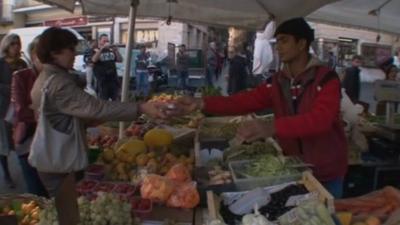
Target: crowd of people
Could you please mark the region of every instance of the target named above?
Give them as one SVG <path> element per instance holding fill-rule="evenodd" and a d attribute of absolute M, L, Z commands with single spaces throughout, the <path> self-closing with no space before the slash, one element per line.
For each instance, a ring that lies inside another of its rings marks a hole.
<path fill-rule="evenodd" d="M 29 192 L 40 196 L 55 197 L 56 206 L 60 220 L 69 225 L 77 223 L 71 213 L 67 208 L 76 205 L 75 176 L 87 166 L 86 149 L 86 127 L 97 125 L 107 121 L 132 121 L 142 114 L 159 119 L 182 116 L 197 110 L 213 115 L 242 115 L 266 109 L 272 109 L 275 116 L 275 120 L 268 122 L 256 120 L 243 123 L 238 129 L 237 136 L 239 140 L 249 142 L 262 138 L 275 137 L 283 149 L 284 155 L 297 156 L 314 166 L 314 173 L 317 178 L 334 196 L 340 198 L 343 191 L 343 182 L 347 169 L 347 145 L 343 122 L 340 115 L 341 82 L 336 72 L 309 53 L 309 48 L 314 39 L 314 31 L 303 18 L 296 18 L 284 22 L 277 27 L 275 34 L 277 52 L 282 63 L 282 69 L 256 88 L 246 91 L 245 80 L 248 75 L 248 59 L 245 46 L 227 50 L 230 59 L 229 82 L 230 96 L 195 98 L 186 95 L 173 102 L 175 107 L 171 108 L 167 103 L 153 102 L 116 102 L 119 87 L 115 64 L 123 59 L 114 45 L 110 45 L 108 35 L 101 35 L 98 41 L 93 43 L 85 58 L 89 69 L 87 79 L 88 84 L 72 73 L 75 56 L 75 49 L 78 43 L 77 38 L 68 30 L 53 27 L 46 30 L 29 45 L 30 66 L 20 58 L 21 42 L 17 35 L 10 34 L 3 39 L 0 48 L 0 105 L 0 158 L 5 176 L 5 180 L 10 187 L 15 186 L 6 163 L 10 150 L 16 150 Z M 137 91 L 145 95 L 149 94 L 149 76 L 147 68 L 151 59 L 143 45 L 136 59 Z M 217 51 L 215 43 L 211 43 L 207 56 L 207 85 L 215 85 L 213 81 L 220 76 L 223 56 Z M 353 101 L 357 101 L 359 94 L 356 85 L 359 80 L 360 57 L 354 57 L 352 67 L 347 70 L 344 81 L 344 87 Z M 187 87 L 189 59 L 183 44 L 178 50 L 177 61 L 181 88 Z M 386 67 L 387 79 L 394 79 L 399 70 L 394 63 Z M 94 76 L 96 81 L 98 99 L 84 91 L 85 86 L 92 85 Z"/>

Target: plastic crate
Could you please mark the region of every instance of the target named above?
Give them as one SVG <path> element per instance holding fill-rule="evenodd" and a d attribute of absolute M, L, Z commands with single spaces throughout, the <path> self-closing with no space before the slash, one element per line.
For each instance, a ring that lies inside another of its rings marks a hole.
<path fill-rule="evenodd" d="M 233 180 L 237 190 L 242 191 L 250 190 L 254 189 L 258 187 L 263 187 L 276 185 L 289 182 L 294 181 L 300 180 L 302 177 L 302 173 L 310 169 L 307 167 L 296 168 L 297 173 L 292 174 L 288 175 L 277 176 L 263 177 L 246 177 L 239 175 L 241 171 L 245 171 L 246 166 L 256 161 L 257 160 L 244 160 L 242 161 L 233 161 L 229 163 L 229 168 L 231 172 Z M 294 158 L 289 158 L 286 160 L 291 160 L 293 164 L 302 164 L 301 160 Z"/>

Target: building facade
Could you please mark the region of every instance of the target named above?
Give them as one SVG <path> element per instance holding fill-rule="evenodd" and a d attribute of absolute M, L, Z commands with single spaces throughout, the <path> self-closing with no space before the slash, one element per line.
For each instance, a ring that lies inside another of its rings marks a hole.
<path fill-rule="evenodd" d="M 382 33 L 375 31 L 358 28 L 317 23 L 311 23 L 311 25 L 315 30 L 316 40 L 314 44 L 314 48 L 317 49 L 317 53 L 321 59 L 327 60 L 330 51 L 338 58 L 338 66 L 347 66 L 355 54 L 362 55 L 364 59 L 364 65 L 371 68 L 376 67 L 377 64 L 386 58 L 392 55 L 395 50 L 400 47 L 400 43 L 399 36 L 394 34 Z"/>
<path fill-rule="evenodd" d="M 119 17 L 114 18 L 105 16 L 82 16 L 82 12 L 81 7 L 77 4 L 75 11 L 71 13 L 61 9 L 31 0 L 0 0 L 2 7 L 0 11 L 0 35 L 6 34 L 8 30 L 12 28 L 36 26 L 67 26 L 72 27 L 89 40 L 97 38 L 99 35 L 105 33 L 110 35 L 112 43 L 122 44 L 126 44 L 128 31 L 128 19 Z M 364 56 L 366 66 L 373 67 L 382 59 L 391 55 L 400 45 L 399 36 L 386 33 L 379 34 L 375 31 L 353 28 L 342 26 L 317 23 L 310 23 L 315 30 L 316 40 L 313 47 L 321 59 L 326 60 L 331 51 L 337 58 L 338 66 L 346 66 L 354 54 L 359 54 Z M 136 19 L 135 39 L 136 43 L 145 43 L 159 53 L 163 53 L 167 52 L 169 44 L 184 44 L 191 49 L 205 49 L 209 40 L 213 40 L 213 30 L 205 26 L 173 22 L 168 26 L 164 20 Z"/>
<path fill-rule="evenodd" d="M 128 31 L 128 18 L 101 16 L 82 16 L 82 9 L 78 3 L 73 13 L 31 0 L 9 0 L 12 10 L 8 10 L 13 14 L 14 19 L 11 23 L 12 27 L 17 28 L 21 27 L 42 26 L 66 26 L 74 28 L 88 40 L 95 39 L 101 34 L 105 33 L 109 35 L 113 43 L 120 44 L 126 44 Z M 153 48 L 158 52 L 163 52 L 167 50 L 168 42 L 176 45 L 183 44 L 188 45 L 188 48 L 199 49 L 203 47 L 204 43 L 207 39 L 207 27 L 198 25 L 175 22 L 173 22 L 168 26 L 165 21 L 159 20 L 141 19 L 137 19 L 135 29 L 135 39 L 136 43 L 145 43 Z M 7 33 L 7 29 L 4 29 L 3 34 Z"/>

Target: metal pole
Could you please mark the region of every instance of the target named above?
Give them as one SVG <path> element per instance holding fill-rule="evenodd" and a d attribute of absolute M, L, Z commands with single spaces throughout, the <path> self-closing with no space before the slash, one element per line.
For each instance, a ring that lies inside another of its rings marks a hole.
<path fill-rule="evenodd" d="M 137 8 L 139 4 L 139 0 L 131 0 L 130 10 L 129 15 L 129 19 L 128 38 L 126 48 L 125 56 L 124 73 L 122 85 L 121 101 L 124 102 L 128 101 L 129 82 L 130 78 L 131 67 L 132 49 L 133 45 L 135 42 L 135 38 L 134 34 Z M 120 139 L 124 137 L 124 132 L 125 126 L 124 122 L 120 122 L 119 127 L 119 137 Z"/>

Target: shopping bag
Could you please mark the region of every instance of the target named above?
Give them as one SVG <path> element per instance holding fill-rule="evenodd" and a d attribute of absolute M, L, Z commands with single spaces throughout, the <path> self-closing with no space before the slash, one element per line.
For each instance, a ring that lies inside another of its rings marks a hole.
<path fill-rule="evenodd" d="M 86 150 L 85 136 L 83 126 L 79 118 L 73 117 L 72 122 L 72 131 L 65 133 L 55 129 L 52 126 L 46 115 L 47 89 L 48 86 L 54 76 L 53 75 L 47 79 L 42 90 L 41 101 L 37 128 L 31 145 L 30 155 L 28 159 L 30 164 L 40 172 L 57 173 L 68 173 L 84 169 L 88 165 L 88 160 Z"/>

